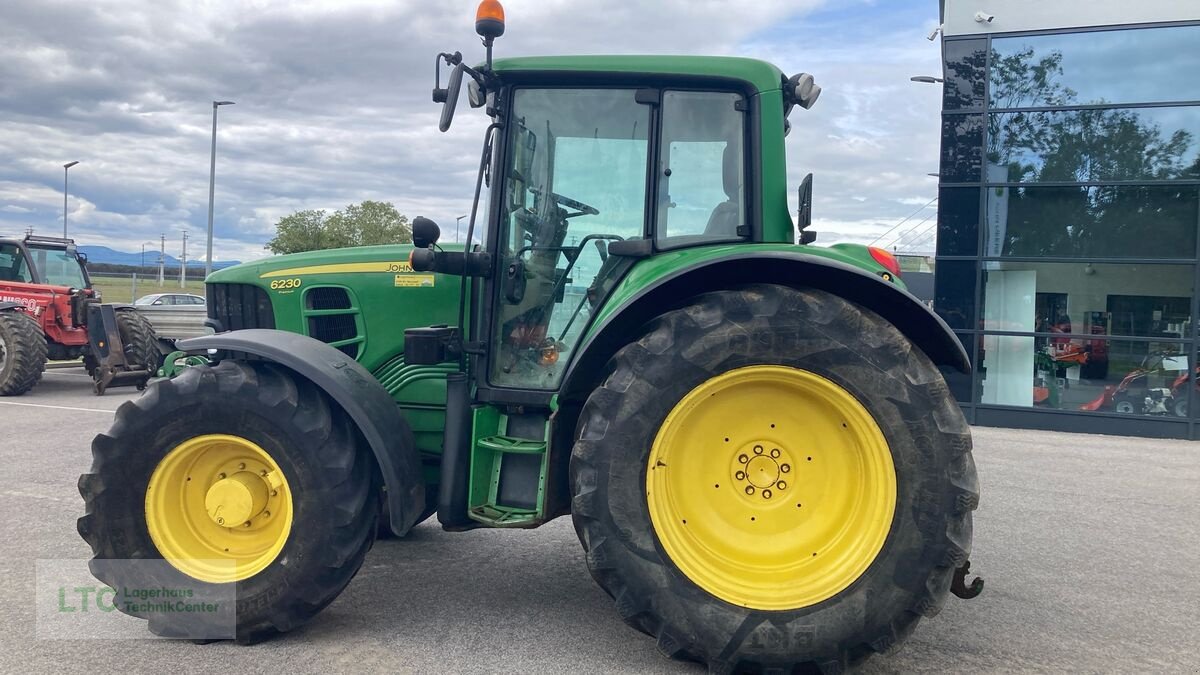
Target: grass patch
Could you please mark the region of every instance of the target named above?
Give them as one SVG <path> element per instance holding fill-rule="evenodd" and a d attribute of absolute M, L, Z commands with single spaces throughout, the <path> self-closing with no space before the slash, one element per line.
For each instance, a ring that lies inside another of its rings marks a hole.
<path fill-rule="evenodd" d="M 138 279 L 136 292 L 138 297 L 155 293 L 176 293 L 180 292 L 202 296 L 206 295 L 203 281 L 196 279 L 188 279 L 184 288 L 180 288 L 178 279 L 167 279 L 162 287 L 158 286 L 156 278 L 151 277 L 147 279 Z M 131 278 L 105 277 L 92 276 L 92 282 L 94 288 L 100 291 L 103 301 L 117 303 L 132 303 L 136 298 L 132 297 Z"/>

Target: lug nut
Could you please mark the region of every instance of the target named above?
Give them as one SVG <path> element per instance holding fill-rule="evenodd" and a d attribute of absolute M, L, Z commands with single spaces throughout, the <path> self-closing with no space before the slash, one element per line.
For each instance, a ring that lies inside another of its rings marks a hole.
<path fill-rule="evenodd" d="M 246 466 L 246 464 L 244 463 L 239 463 L 239 467 L 238 465 L 239 470 L 245 470 Z"/>
<path fill-rule="evenodd" d="M 270 496 L 274 497 L 278 495 L 278 491 L 277 490 L 273 490 L 270 492 Z"/>
<path fill-rule="evenodd" d="M 224 525 L 224 521 L 223 517 L 218 517 L 216 520 L 216 522 L 220 525 Z"/>
<path fill-rule="evenodd" d="M 776 483 L 776 487 L 781 490 L 786 489 L 787 485 L 785 481 L 779 481 Z"/>
<path fill-rule="evenodd" d="M 746 476 L 745 472 L 741 471 L 737 471 L 734 477 L 738 480 L 743 480 L 747 477 Z"/>
<path fill-rule="evenodd" d="M 781 464 L 780 468 L 781 472 L 786 473 L 790 471 L 790 465 L 785 463 Z"/>
<path fill-rule="evenodd" d="M 251 522 L 249 521 L 245 521 L 247 522 L 244 522 L 243 526 L 249 528 L 247 527 L 251 527 Z"/>
<path fill-rule="evenodd" d="M 772 495 L 772 494 L 771 490 L 767 489 L 762 491 L 762 497 L 765 499 L 770 499 Z"/>
<path fill-rule="evenodd" d="M 743 463 L 743 464 L 748 462 L 748 456 L 744 454 L 740 454 L 738 458 L 739 463 Z"/>
<path fill-rule="evenodd" d="M 745 491 L 746 495 L 753 495 L 755 492 L 755 488 L 752 486 L 746 486 Z"/>
<path fill-rule="evenodd" d="M 226 478 L 226 474 L 222 472 L 218 474 L 218 479 L 224 479 Z"/>
<path fill-rule="evenodd" d="M 755 445 L 754 450 L 755 454 L 762 454 L 764 450 L 763 446 L 759 445 Z"/>
<path fill-rule="evenodd" d="M 781 454 L 780 450 L 776 448 L 771 450 L 770 454 L 772 458 L 778 458 Z"/>

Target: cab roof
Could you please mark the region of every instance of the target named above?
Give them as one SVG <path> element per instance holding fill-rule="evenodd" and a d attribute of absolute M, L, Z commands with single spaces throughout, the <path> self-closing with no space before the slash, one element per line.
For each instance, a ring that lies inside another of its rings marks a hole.
<path fill-rule="evenodd" d="M 741 80 L 758 93 L 781 88 L 784 76 L 780 69 L 765 61 L 741 57 L 704 56 L 620 55 L 577 56 L 548 56 L 503 58 L 494 60 L 493 70 L 502 77 L 506 74 L 561 72 L 598 74 L 603 73 L 653 75 L 691 77 L 712 77 Z"/>

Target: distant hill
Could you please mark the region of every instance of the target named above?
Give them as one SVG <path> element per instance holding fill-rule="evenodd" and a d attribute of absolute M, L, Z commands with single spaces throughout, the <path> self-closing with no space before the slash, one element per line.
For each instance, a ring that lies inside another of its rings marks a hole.
<path fill-rule="evenodd" d="M 126 253 L 114 250 L 106 246 L 82 245 L 77 249 L 86 255 L 90 263 L 135 266 L 139 266 L 143 260 L 141 252 Z M 144 261 L 147 267 L 156 266 L 158 262 L 158 251 L 146 249 Z M 213 260 L 213 269 L 220 269 L 240 264 L 240 261 L 219 261 Z M 187 260 L 188 268 L 195 267 L 203 268 L 205 263 L 203 253 L 197 258 Z M 178 268 L 180 263 L 178 258 L 168 254 L 165 258 L 165 264 L 167 268 Z"/>

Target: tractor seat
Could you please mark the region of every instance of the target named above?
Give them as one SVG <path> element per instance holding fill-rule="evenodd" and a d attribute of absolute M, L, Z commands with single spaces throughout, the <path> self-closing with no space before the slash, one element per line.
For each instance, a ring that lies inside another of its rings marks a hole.
<path fill-rule="evenodd" d="M 743 174 L 741 168 L 740 154 L 733 142 L 727 142 L 723 155 L 723 189 L 727 197 L 727 201 L 719 203 L 714 209 L 703 232 L 706 237 L 736 237 L 737 227 L 741 225 L 741 210 L 739 205 Z"/>

